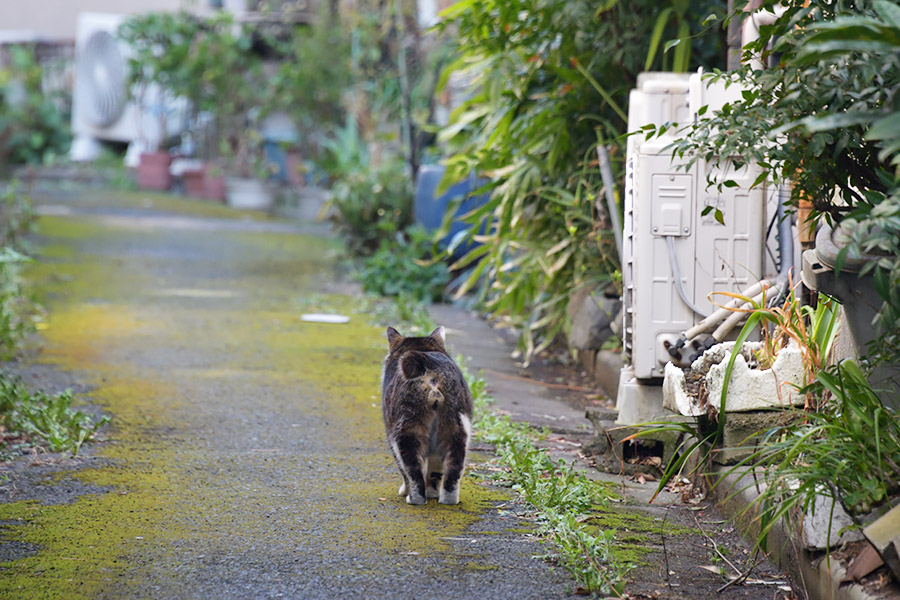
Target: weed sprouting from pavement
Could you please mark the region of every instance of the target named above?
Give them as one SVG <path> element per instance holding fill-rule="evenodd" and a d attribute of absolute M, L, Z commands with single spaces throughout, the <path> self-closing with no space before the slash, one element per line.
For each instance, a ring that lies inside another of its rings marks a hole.
<path fill-rule="evenodd" d="M 579 587 L 587 592 L 622 596 L 625 576 L 632 565 L 616 563 L 612 553 L 615 531 L 588 529 L 583 526 L 584 517 L 593 509 L 606 504 L 609 497 L 604 487 L 577 471 L 574 464 L 560 460 L 554 461 L 545 450 L 537 447 L 534 442 L 544 433 L 527 424 L 514 422 L 507 416 L 491 412 L 489 407 L 493 400 L 487 392 L 485 379 L 470 373 L 465 367 L 463 357 L 458 355 L 457 361 L 471 390 L 475 406 L 475 437 L 496 446 L 498 459 L 504 469 L 495 479 L 515 491 L 537 511 L 539 525 L 538 533 L 555 544 L 557 552 L 550 557 L 571 574 Z"/>
<path fill-rule="evenodd" d="M 106 417 L 96 420 L 91 416 L 71 408 L 73 396 L 69 390 L 52 396 L 40 390 L 32 393 L 20 382 L 11 379 L 6 375 L 0 374 L 0 439 L 0 451 L 5 453 L 12 442 L 46 445 L 53 452 L 69 451 L 75 456 L 84 442 L 92 439 L 99 427 L 108 422 L 110 418 Z"/>

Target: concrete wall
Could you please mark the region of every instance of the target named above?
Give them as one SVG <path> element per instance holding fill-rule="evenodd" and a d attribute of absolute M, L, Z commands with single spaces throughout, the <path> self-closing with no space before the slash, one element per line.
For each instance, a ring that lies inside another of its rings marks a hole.
<path fill-rule="evenodd" d="M 103 12 L 125 14 L 148 11 L 176 10 L 185 5 L 185 0 L 0 0 L 0 32 L 9 32 L 14 31 L 31 32 L 42 38 L 53 40 L 74 40 L 75 36 L 77 15 L 82 12 Z M 207 6 L 207 0 L 197 0 L 194 4 L 198 6 Z"/>

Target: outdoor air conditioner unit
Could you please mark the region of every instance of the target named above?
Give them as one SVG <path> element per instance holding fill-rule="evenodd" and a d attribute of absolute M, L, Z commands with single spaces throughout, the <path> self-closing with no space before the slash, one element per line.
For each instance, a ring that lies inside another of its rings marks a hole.
<path fill-rule="evenodd" d="M 617 403 L 619 423 L 633 424 L 663 417 L 661 381 L 666 363 L 673 359 L 669 350 L 685 332 L 717 308 L 707 299 L 710 292 L 741 292 L 765 276 L 766 222 L 766 198 L 762 186 L 750 189 L 759 172 L 751 163 L 724 174 L 739 187 L 707 187 L 711 170 L 724 168 L 699 161 L 687 170 L 671 150 L 676 126 L 664 135 L 647 139 L 640 133 L 631 136 L 627 145 L 622 257 L 624 321 L 623 339 L 628 365 L 621 374 Z M 739 86 L 710 85 L 699 74 L 643 73 L 630 96 L 628 131 L 637 131 L 646 124 L 678 123 L 682 126 L 693 121 L 701 107 L 708 104 L 711 112 L 740 94 Z M 716 220 L 712 211 L 702 216 L 704 206 L 715 206 L 724 216 L 724 225 Z"/>
<path fill-rule="evenodd" d="M 178 133 L 184 126 L 183 103 L 172 103 L 161 90 L 150 88 L 145 95 L 140 107 L 127 87 L 129 47 L 117 38 L 118 27 L 125 19 L 124 15 L 99 13 L 80 13 L 77 24 L 75 54 L 75 74 L 72 115 L 73 142 L 69 157 L 77 161 L 94 160 L 100 152 L 100 141 L 111 141 L 131 144 L 128 154 L 133 156 L 142 149 L 140 142 L 149 140 L 155 142 Z M 160 130 L 158 113 L 161 109 L 174 114 L 167 119 L 167 131 L 165 137 Z"/>

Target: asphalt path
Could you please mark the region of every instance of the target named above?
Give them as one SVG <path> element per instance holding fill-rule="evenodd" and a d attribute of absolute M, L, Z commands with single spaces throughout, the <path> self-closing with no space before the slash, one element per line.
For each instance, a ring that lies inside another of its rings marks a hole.
<path fill-rule="evenodd" d="M 18 549 L 17 559 L 0 568 L 0 597 L 23 598 L 533 598 L 566 598 L 567 576 L 533 556 L 545 552 L 504 493 L 469 475 L 463 482 L 459 506 L 407 506 L 397 494 L 399 479 L 384 439 L 378 395 L 381 364 L 386 348 L 383 330 L 357 291 L 338 277 L 342 256 L 337 242 L 309 228 L 142 194 L 80 194 L 45 202 L 36 245 L 40 259 L 29 274 L 48 310 L 32 368 L 56 373 L 85 391 L 83 398 L 113 418 L 101 441 L 80 458 L 38 457 L 0 507 L 7 547 Z M 351 316 L 347 324 L 308 323 L 300 315 L 316 311 Z"/>

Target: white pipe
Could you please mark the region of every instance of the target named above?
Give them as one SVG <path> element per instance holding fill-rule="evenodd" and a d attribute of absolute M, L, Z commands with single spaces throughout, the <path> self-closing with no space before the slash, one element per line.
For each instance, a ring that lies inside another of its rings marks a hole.
<path fill-rule="evenodd" d="M 722 321 L 729 315 L 739 306 L 746 303 L 744 299 L 735 298 L 691 328 L 685 331 L 684 335 L 685 339 L 689 341 L 701 334 L 707 331 Z M 742 296 L 751 298 L 762 290 L 764 286 L 769 286 L 768 280 L 761 280 L 748 288 L 741 293 Z"/>
<path fill-rule="evenodd" d="M 744 303 L 739 309 L 735 311 L 713 332 L 712 336 L 717 342 L 721 342 L 736 325 L 742 319 L 747 315 L 746 311 L 751 309 L 759 304 L 765 298 L 765 290 L 753 298 L 751 303 Z"/>
<path fill-rule="evenodd" d="M 759 39 L 759 30 L 761 26 L 771 25 L 787 11 L 786 7 L 780 5 L 773 7 L 773 11 L 765 10 L 758 10 L 751 13 L 744 21 L 742 28 L 742 47 Z M 759 55 L 754 55 L 750 58 L 749 65 L 753 70 L 761 70 L 765 67 Z"/>
<path fill-rule="evenodd" d="M 619 216 L 614 194 L 615 180 L 612 171 L 608 151 L 604 145 L 598 145 L 597 150 L 600 169 L 604 187 L 611 227 L 613 231 L 618 255 L 621 264 L 623 257 L 623 231 Z"/>

